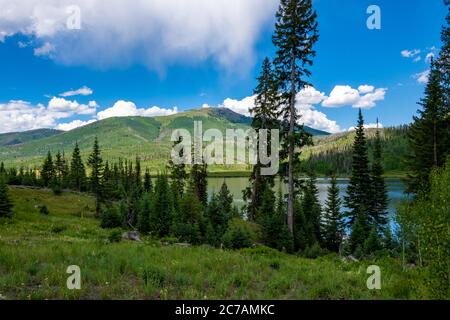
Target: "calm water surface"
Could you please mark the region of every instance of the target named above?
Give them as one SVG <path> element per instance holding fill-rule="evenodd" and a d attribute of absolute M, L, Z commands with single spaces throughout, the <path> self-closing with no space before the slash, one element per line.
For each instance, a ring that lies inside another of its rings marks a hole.
<path fill-rule="evenodd" d="M 234 198 L 235 204 L 240 207 L 244 204 L 242 192 L 248 185 L 248 177 L 234 177 L 230 178 L 208 178 L 208 192 L 210 195 L 214 192 L 218 192 L 223 182 L 226 181 L 227 184 Z M 405 188 L 404 183 L 399 178 L 390 178 L 385 180 L 388 188 L 389 202 L 389 212 L 392 217 L 395 212 L 397 204 L 405 197 L 403 193 Z M 319 198 L 321 203 L 324 204 L 327 196 L 327 190 L 330 185 L 330 179 L 324 178 L 319 178 L 317 184 L 319 192 Z M 348 179 L 338 179 L 338 185 L 340 189 L 340 193 L 341 199 L 346 194 L 346 190 L 348 183 Z M 283 192 L 287 192 L 287 186 L 283 183 L 282 188 Z M 279 182 L 277 182 L 276 189 L 277 191 L 279 187 Z"/>

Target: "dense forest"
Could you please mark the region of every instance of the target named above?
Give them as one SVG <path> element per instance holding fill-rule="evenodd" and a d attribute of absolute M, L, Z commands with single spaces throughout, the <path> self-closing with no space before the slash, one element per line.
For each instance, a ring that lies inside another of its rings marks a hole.
<path fill-rule="evenodd" d="M 341 176 L 347 176 L 351 173 L 352 151 L 352 145 L 355 133 L 352 132 L 348 133 L 343 133 L 330 136 L 314 138 L 314 145 L 305 149 L 302 156 L 304 160 L 303 165 L 305 171 L 313 171 L 321 175 L 329 175 L 333 172 Z M 406 159 L 409 153 L 408 140 L 408 136 L 409 126 L 405 125 L 403 126 L 383 128 L 379 130 L 373 129 L 367 129 L 368 149 L 369 159 L 373 159 L 376 132 L 380 131 L 382 148 L 382 157 L 383 167 L 386 173 L 393 175 L 403 175 L 407 170 L 407 166 Z"/>

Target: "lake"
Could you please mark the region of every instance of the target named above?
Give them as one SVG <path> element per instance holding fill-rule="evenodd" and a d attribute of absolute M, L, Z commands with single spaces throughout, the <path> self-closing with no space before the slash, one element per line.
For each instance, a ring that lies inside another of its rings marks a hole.
<path fill-rule="evenodd" d="M 208 194 L 210 195 L 214 192 L 218 192 L 223 182 L 226 181 L 227 184 L 234 198 L 235 204 L 241 208 L 244 204 L 242 192 L 249 184 L 249 179 L 246 177 L 234 177 L 226 178 L 212 177 L 208 179 Z M 405 186 L 401 179 L 395 178 L 390 178 L 385 180 L 388 188 L 389 202 L 389 206 L 388 210 L 391 217 L 394 216 L 397 204 L 405 198 L 404 194 Z M 323 206 L 327 196 L 327 190 L 330 185 L 330 179 L 324 178 L 318 178 L 317 185 L 319 192 L 319 199 Z M 349 179 L 338 179 L 338 183 L 341 199 L 345 194 Z M 287 192 L 287 185 L 283 184 L 282 189 L 283 192 Z M 279 186 L 279 180 L 276 185 L 275 190 L 278 190 Z"/>

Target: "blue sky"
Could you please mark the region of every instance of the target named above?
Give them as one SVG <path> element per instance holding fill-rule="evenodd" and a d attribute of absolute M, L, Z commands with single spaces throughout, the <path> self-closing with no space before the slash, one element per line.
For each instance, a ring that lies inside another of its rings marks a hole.
<path fill-rule="evenodd" d="M 118 0 L 105 7 L 103 1 L 24 1 L 0 0 L 0 27 L 0 120 L 4 125 L 0 132 L 19 131 L 43 127 L 67 129 L 110 116 L 142 115 L 147 116 L 169 114 L 203 106 L 226 106 L 238 112 L 247 113 L 261 63 L 265 56 L 273 57 L 274 48 L 271 42 L 277 0 L 197 0 L 180 2 L 175 0 L 151 0 L 133 4 Z M 385 127 L 410 122 L 424 89 L 429 57 L 439 51 L 441 26 L 445 20 L 446 10 L 442 0 L 375 0 L 317 0 L 313 2 L 318 14 L 320 39 L 316 46 L 317 53 L 312 70 L 312 87 L 299 97 L 299 109 L 307 125 L 330 131 L 345 131 L 354 124 L 358 106 L 362 106 L 368 123 L 375 123 L 377 116 Z M 377 4 L 381 10 L 381 30 L 369 30 L 366 25 L 368 5 Z M 80 8 L 81 30 L 67 30 L 67 18 L 77 17 L 75 11 L 67 11 L 67 6 L 74 3 Z"/>

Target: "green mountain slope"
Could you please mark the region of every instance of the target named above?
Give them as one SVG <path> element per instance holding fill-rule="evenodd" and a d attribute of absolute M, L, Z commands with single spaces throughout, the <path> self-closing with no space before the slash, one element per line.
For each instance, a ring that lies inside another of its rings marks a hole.
<path fill-rule="evenodd" d="M 85 160 L 90 152 L 95 135 L 99 138 L 104 158 L 111 161 L 116 161 L 120 158 L 125 159 L 132 159 L 139 155 L 145 167 L 149 167 L 154 172 L 163 170 L 169 159 L 172 146 L 170 139 L 173 130 L 182 128 L 187 129 L 193 134 L 194 121 L 202 121 L 203 131 L 213 128 L 220 129 L 225 135 L 225 130 L 233 128 L 248 130 L 252 119 L 227 109 L 212 108 L 193 110 L 169 116 L 151 118 L 147 117 L 132 117 L 110 118 L 66 132 L 48 129 L 37 130 L 28 132 L 4 134 L 0 135 L 0 158 L 7 166 L 26 167 L 40 165 L 48 150 L 53 152 L 62 151 L 70 155 L 76 142 L 80 145 L 82 155 Z M 302 156 L 305 161 L 305 170 L 313 169 L 319 174 L 327 174 L 332 171 L 336 172 L 341 175 L 348 175 L 351 162 L 351 150 L 353 142 L 354 133 L 349 132 L 330 135 L 325 132 L 306 127 L 306 130 L 314 135 L 315 146 L 304 149 Z M 387 172 L 391 174 L 401 174 L 405 172 L 404 161 L 407 154 L 407 126 L 383 129 L 384 165 Z M 230 166 L 210 166 L 212 172 L 249 171 L 251 166 L 239 165 Z M 368 130 L 367 135 L 369 139 L 369 154 L 371 154 L 372 140 L 376 130 Z"/>
<path fill-rule="evenodd" d="M 76 142 L 80 145 L 82 156 L 86 159 L 91 149 L 95 136 L 99 138 L 104 158 L 111 161 L 122 159 L 133 159 L 138 155 L 141 159 L 144 166 L 149 168 L 154 172 L 163 170 L 169 159 L 172 146 L 170 139 L 173 130 L 183 128 L 188 129 L 193 135 L 194 121 L 202 121 L 203 131 L 213 128 L 218 129 L 225 133 L 225 129 L 249 129 L 252 119 L 224 108 L 213 108 L 193 110 L 169 116 L 151 118 L 145 117 L 134 117 L 110 118 L 79 128 L 66 132 L 47 129 L 37 130 L 28 132 L 4 134 L 0 135 L 0 161 L 4 161 L 6 166 L 29 167 L 41 165 L 43 159 L 49 150 L 53 153 L 64 151 L 69 157 Z M 333 171 L 341 175 L 348 175 L 351 162 L 351 150 L 353 142 L 354 133 L 349 132 L 330 135 L 325 132 L 305 127 L 307 131 L 314 135 L 315 145 L 304 150 L 302 154 L 305 170 L 313 169 L 319 174 L 326 175 Z M 407 126 L 383 129 L 384 167 L 390 174 L 404 174 L 404 159 L 407 153 Z M 241 165 L 210 166 L 210 170 L 214 172 L 249 171 L 251 166 Z M 375 134 L 375 130 L 368 130 L 367 135 L 369 139 L 369 154 L 371 154 L 372 140 Z"/>
<path fill-rule="evenodd" d="M 30 141 L 37 140 L 48 137 L 63 133 L 63 131 L 52 129 L 39 129 L 23 132 L 17 132 L 0 134 L 0 146 L 9 146 L 21 144 Z"/>
<path fill-rule="evenodd" d="M 341 175 L 348 175 L 350 172 L 350 168 L 352 157 L 352 149 L 355 133 L 353 132 L 347 132 L 323 137 L 314 137 L 314 146 L 306 148 L 303 152 L 301 157 L 305 160 L 304 164 L 305 170 L 313 170 L 319 174 L 328 175 L 331 171 Z M 405 164 L 405 160 L 408 154 L 408 143 L 407 138 L 408 126 L 400 126 L 400 127 L 380 129 L 381 131 L 383 151 L 383 165 L 386 172 L 391 175 L 403 175 L 406 171 Z M 366 132 L 368 140 L 369 157 L 372 157 L 373 144 L 376 131 L 375 129 L 371 129 Z"/>
<path fill-rule="evenodd" d="M 76 142 L 79 144 L 82 156 L 86 159 L 91 149 L 94 137 L 98 136 L 104 158 L 111 161 L 116 161 L 120 158 L 125 159 L 131 159 L 139 156 L 145 165 L 155 172 L 163 169 L 169 159 L 172 146 L 170 139 L 173 130 L 182 128 L 189 130 L 193 135 L 194 121 L 202 121 L 203 131 L 214 128 L 221 130 L 225 136 L 226 129 L 249 129 L 252 119 L 224 108 L 206 108 L 184 112 L 169 116 L 151 118 L 147 117 L 132 117 L 110 118 L 103 120 L 66 132 L 53 131 L 44 129 L 41 137 L 31 133 L 21 133 L 25 136 L 36 137 L 33 139 L 29 138 L 28 141 L 23 138 L 20 144 L 5 143 L 0 145 L 0 161 L 4 161 L 7 166 L 31 166 L 40 165 L 43 158 L 49 150 L 53 153 L 63 151 L 68 155 L 70 155 Z M 231 170 L 244 171 L 250 169 L 245 166 L 233 166 L 210 168 L 217 171 L 227 171 Z M 315 135 L 325 135 L 329 133 L 306 127 L 308 131 Z M 3 141 L 13 141 L 13 137 L 8 140 Z"/>

